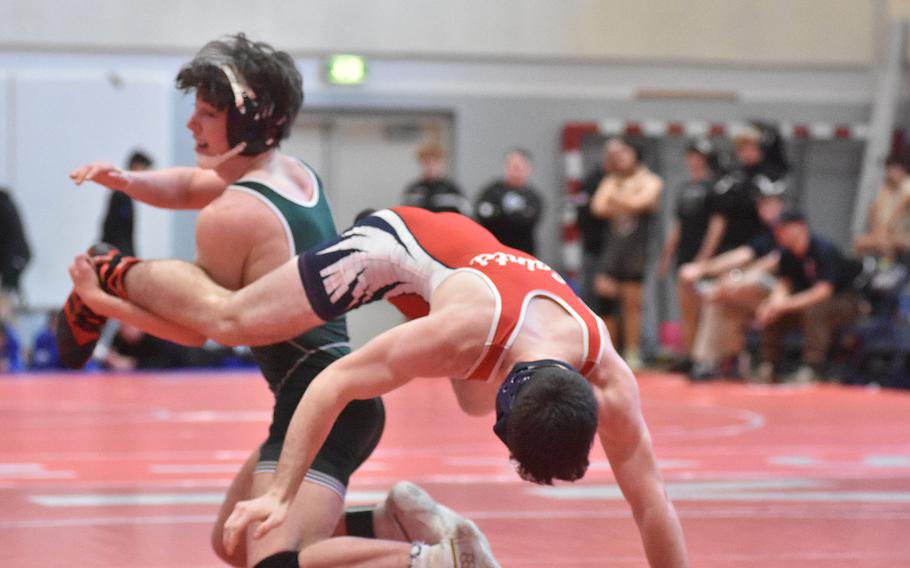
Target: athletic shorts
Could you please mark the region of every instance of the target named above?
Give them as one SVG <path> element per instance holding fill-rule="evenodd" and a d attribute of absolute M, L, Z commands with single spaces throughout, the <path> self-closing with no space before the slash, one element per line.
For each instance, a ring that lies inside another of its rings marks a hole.
<path fill-rule="evenodd" d="M 634 234 L 631 238 L 610 235 L 602 255 L 599 271 L 621 282 L 643 282 L 646 266 L 646 250 L 643 242 L 636 239 Z"/>
<path fill-rule="evenodd" d="M 334 239 L 310 249 L 299 256 L 298 267 L 303 285 L 313 311 L 325 321 L 330 321 L 353 309 L 369 303 L 408 294 L 429 298 L 434 287 L 451 272 L 426 253 L 400 217 L 391 210 L 382 210 L 362 219 Z"/>
<path fill-rule="evenodd" d="M 347 405 L 337 419 L 328 437 L 316 456 L 306 476 L 307 480 L 326 486 L 343 497 L 351 475 L 370 455 L 377 445 L 384 429 L 385 415 L 382 401 L 379 397 L 365 400 L 355 400 Z M 300 367 L 277 390 L 273 415 L 268 437 L 260 448 L 260 460 L 256 468 L 257 472 L 274 471 L 276 467 L 291 419 L 306 389 L 321 369 L 309 367 Z"/>
<path fill-rule="evenodd" d="M 336 361 L 351 351 L 343 318 L 323 325 L 292 339 L 271 345 L 252 347 L 253 355 L 275 398 L 272 420 L 267 438 L 260 448 L 260 460 L 256 468 L 256 472 L 270 472 L 275 470 L 291 419 L 305 391 L 320 373 Z M 307 474 L 307 479 L 328 487 L 343 497 L 351 474 L 366 460 L 378 442 L 384 428 L 384 414 L 381 398 L 351 402 L 342 412 Z"/>

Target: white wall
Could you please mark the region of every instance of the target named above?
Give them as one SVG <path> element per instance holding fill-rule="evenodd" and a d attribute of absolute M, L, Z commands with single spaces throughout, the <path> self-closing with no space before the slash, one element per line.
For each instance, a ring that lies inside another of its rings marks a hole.
<path fill-rule="evenodd" d="M 7 0 L 0 4 L 0 48 L 141 52 L 190 52 L 198 48 L 200 39 L 243 30 L 269 40 L 299 55 L 354 50 L 373 55 L 473 59 L 691 61 L 712 63 L 863 66 L 871 62 L 881 13 L 889 8 L 879 0 L 656 0 L 635 3 L 624 0 L 387 0 L 376 2 L 357 0 L 261 0 L 255 3 L 220 0 Z"/>
<path fill-rule="evenodd" d="M 456 177 L 470 194 L 501 171 L 501 151 L 517 143 L 529 147 L 537 157 L 534 182 L 549 195 L 542 256 L 553 263 L 558 255 L 557 230 L 563 171 L 558 133 L 565 122 L 616 119 L 730 120 L 756 117 L 801 122 L 866 122 L 873 96 L 870 66 L 874 16 L 881 17 L 881 1 L 831 0 L 706 0 L 695 3 L 656 0 L 639 6 L 617 0 L 549 2 L 522 0 L 444 2 L 262 1 L 251 15 L 250 5 L 225 2 L 160 0 L 55 2 L 10 0 L 0 3 L 0 80 L 16 88 L 0 90 L 0 180 L 10 183 L 19 201 L 37 253 L 25 281 L 33 305 L 60 303 L 66 291 L 65 268 L 71 254 L 95 240 L 105 194 L 99 189 L 74 190 L 65 179 L 70 168 L 86 160 L 104 159 L 119 163 L 137 143 L 150 150 L 160 166 L 192 163 L 192 147 L 181 123 L 188 106 L 174 96 L 173 78 L 182 63 L 208 39 L 241 29 L 298 55 L 305 82 L 307 108 L 390 111 L 441 112 L 454 117 Z M 180 215 L 140 209 L 138 244 L 142 256 L 192 256 L 192 233 Z M 350 49 L 372 53 L 367 84 L 352 89 L 323 84 L 320 53 Z M 707 99 L 648 98 L 643 91 L 707 92 Z M 111 73 L 126 80 L 122 89 L 110 84 Z M 699 8 L 680 12 L 678 3 Z"/>
<path fill-rule="evenodd" d="M 67 177 L 69 170 L 94 159 L 122 164 L 129 151 L 139 144 L 164 165 L 171 162 L 172 129 L 170 121 L 172 89 L 170 76 L 158 73 L 123 72 L 119 83 L 110 81 L 106 70 L 97 68 L 79 71 L 55 69 L 18 70 L 12 77 L 12 100 L 6 101 L 14 124 L 12 140 L 7 135 L 7 142 L 12 144 L 14 169 L 8 179 L 21 211 L 33 251 L 33 261 L 26 273 L 23 287 L 30 302 L 40 306 L 60 305 L 71 286 L 66 271 L 70 259 L 98 239 L 108 192 L 95 185 L 76 188 Z M 137 244 L 145 256 L 167 256 L 171 248 L 169 213 L 142 207 L 138 212 Z"/>

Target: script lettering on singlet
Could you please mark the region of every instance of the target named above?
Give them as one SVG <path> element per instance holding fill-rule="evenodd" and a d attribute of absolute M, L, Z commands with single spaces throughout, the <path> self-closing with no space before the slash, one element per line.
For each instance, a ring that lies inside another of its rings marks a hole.
<path fill-rule="evenodd" d="M 516 264 L 524 267 L 531 272 L 539 270 L 549 272 L 553 279 L 560 283 L 565 284 L 565 280 L 561 276 L 545 263 L 537 259 L 519 256 L 513 254 L 501 252 L 495 252 L 493 253 L 483 253 L 478 255 L 471 259 L 470 264 L 473 265 L 486 266 L 492 263 L 502 266 L 509 264 Z"/>

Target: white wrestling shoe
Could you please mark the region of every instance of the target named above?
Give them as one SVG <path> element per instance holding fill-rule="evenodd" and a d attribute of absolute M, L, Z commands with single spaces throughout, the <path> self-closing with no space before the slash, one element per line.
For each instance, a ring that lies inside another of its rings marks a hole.
<path fill-rule="evenodd" d="M 402 533 L 401 540 L 414 542 L 418 541 L 430 544 L 438 544 L 446 537 L 453 534 L 459 521 L 464 518 L 448 508 L 439 504 L 424 490 L 412 482 L 402 481 L 393 486 L 388 495 L 384 505 L 387 514 Z"/>
<path fill-rule="evenodd" d="M 411 565 L 415 568 L 501 568 L 493 555 L 487 540 L 476 524 L 461 516 L 453 530 L 440 544 L 422 546 L 418 555 L 413 560 Z"/>

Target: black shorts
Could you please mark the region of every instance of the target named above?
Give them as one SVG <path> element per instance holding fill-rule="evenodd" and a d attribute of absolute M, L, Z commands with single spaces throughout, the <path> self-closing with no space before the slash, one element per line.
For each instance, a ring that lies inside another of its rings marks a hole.
<path fill-rule="evenodd" d="M 378 444 L 384 428 L 385 416 L 382 400 L 378 398 L 352 401 L 342 411 L 306 475 L 306 479 L 328 487 L 343 497 L 351 475 L 369 456 Z M 280 381 L 270 382 L 270 387 L 275 394 L 275 403 L 268 437 L 260 448 L 260 459 L 256 468 L 257 472 L 275 471 L 291 419 L 306 390 L 319 373 L 337 357 L 326 352 L 316 354 L 309 362 L 295 367 Z"/>

